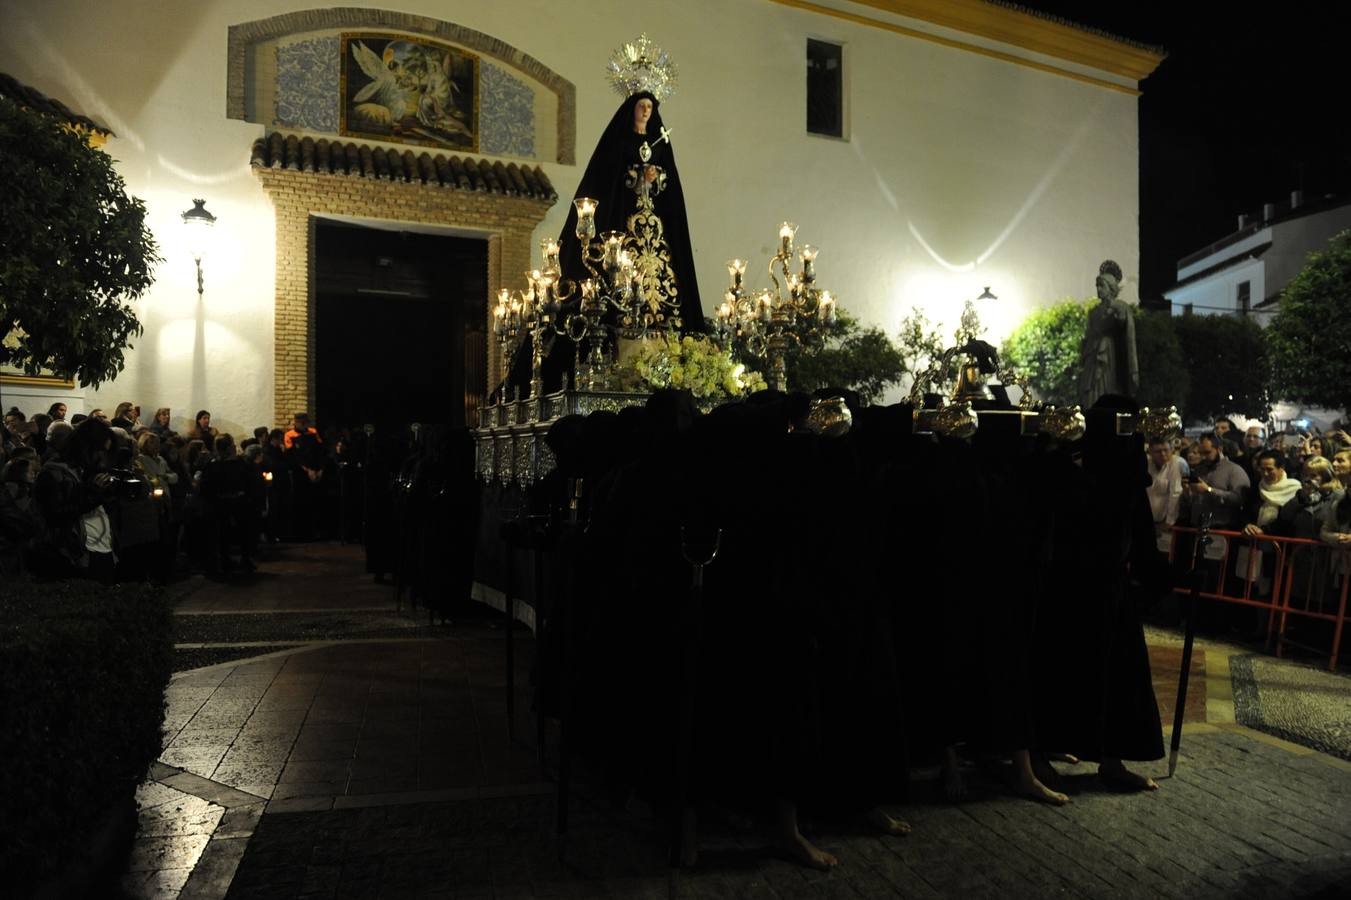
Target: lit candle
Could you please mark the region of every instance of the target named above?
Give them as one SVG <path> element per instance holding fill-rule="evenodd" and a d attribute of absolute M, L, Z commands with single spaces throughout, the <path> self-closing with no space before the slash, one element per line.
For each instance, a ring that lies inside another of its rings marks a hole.
<path fill-rule="evenodd" d="M 790 274 L 787 279 L 790 295 L 795 301 L 800 298 L 802 286 L 802 280 L 800 276 L 796 274 Z"/>
<path fill-rule="evenodd" d="M 810 244 L 802 246 L 799 252 L 802 263 L 802 277 L 803 281 L 809 284 L 813 282 L 815 277 L 814 264 L 816 258 L 818 254 L 818 248 Z"/>
<path fill-rule="evenodd" d="M 830 325 L 835 322 L 836 308 L 835 299 L 830 291 L 826 290 L 821 292 L 819 296 L 819 315 L 824 324 Z"/>
<path fill-rule="evenodd" d="M 781 255 L 786 258 L 790 258 L 792 254 L 793 239 L 797 228 L 795 224 L 788 222 L 783 222 L 779 229 L 779 235 L 781 243 Z"/>
<path fill-rule="evenodd" d="M 603 235 L 604 242 L 603 264 L 608 269 L 619 267 L 619 259 L 623 244 L 624 235 L 620 232 L 610 231 Z"/>
<path fill-rule="evenodd" d="M 735 258 L 727 261 L 726 265 L 731 281 L 731 287 L 735 290 L 740 288 L 742 284 L 747 261 L 739 258 Z"/>
<path fill-rule="evenodd" d="M 559 255 L 560 249 L 557 240 L 552 238 L 544 238 L 541 242 L 541 249 L 543 257 L 545 269 L 551 271 L 557 271 L 559 267 Z"/>
<path fill-rule="evenodd" d="M 543 272 L 539 281 L 540 291 L 540 302 L 545 312 L 550 311 L 555 301 L 554 290 L 555 281 L 551 272 Z"/>
<path fill-rule="evenodd" d="M 594 216 L 598 203 L 595 199 L 582 197 L 577 199 L 573 202 L 577 212 L 577 223 L 575 229 L 575 233 L 580 242 L 587 242 L 595 237 L 595 229 Z"/>
<path fill-rule="evenodd" d="M 761 292 L 758 299 L 760 319 L 767 324 L 772 321 L 773 307 L 773 295 L 767 290 Z"/>

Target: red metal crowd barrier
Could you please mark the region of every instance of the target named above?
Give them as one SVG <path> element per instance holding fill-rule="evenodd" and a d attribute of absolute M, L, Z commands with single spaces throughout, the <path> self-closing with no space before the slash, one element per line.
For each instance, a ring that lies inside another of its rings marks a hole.
<path fill-rule="evenodd" d="M 1274 645 L 1275 656 L 1282 657 L 1286 645 L 1323 653 L 1325 648 L 1314 647 L 1289 639 L 1285 633 L 1292 617 L 1329 622 L 1333 626 L 1328 668 L 1335 672 L 1347 613 L 1348 587 L 1351 583 L 1351 551 L 1309 539 L 1245 534 L 1237 531 L 1211 530 L 1212 542 L 1205 549 L 1198 567 L 1204 570 L 1201 597 L 1267 610 L 1266 638 L 1268 649 Z M 1193 542 L 1183 536 L 1196 536 L 1200 529 L 1175 525 L 1171 531 L 1167 553 L 1172 561 L 1180 551 L 1189 558 Z M 1188 593 L 1190 585 L 1179 585 L 1177 593 Z"/>

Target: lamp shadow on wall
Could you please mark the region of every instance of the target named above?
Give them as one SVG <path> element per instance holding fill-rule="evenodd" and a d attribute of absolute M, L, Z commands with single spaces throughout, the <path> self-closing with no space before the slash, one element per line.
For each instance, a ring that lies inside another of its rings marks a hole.
<path fill-rule="evenodd" d="M 204 296 L 199 294 L 195 312 L 191 375 L 190 398 L 189 406 L 194 410 L 211 409 L 207 388 L 206 343 L 205 333 L 206 325 L 206 314 Z"/>
<path fill-rule="evenodd" d="M 898 216 L 905 219 L 907 230 L 914 240 L 935 263 L 950 272 L 961 273 L 973 272 L 992 258 L 1041 200 L 1045 193 L 1081 147 L 1105 108 L 1105 100 L 1099 99 L 1085 114 L 1048 164 L 1040 178 L 982 253 L 965 262 L 952 262 L 945 258 L 926 238 L 911 216 L 902 209 L 903 199 L 898 197 L 876 164 L 868 158 L 858 140 L 852 141 L 854 151 L 860 162 L 871 170 L 879 192 Z"/>
<path fill-rule="evenodd" d="M 41 16 L 18 17 L 12 29 L 0 29 L 0 48 L 8 49 L 7 59 L 27 60 L 41 85 L 41 89 L 112 128 L 122 140 L 143 151 L 148 143 L 136 125 L 181 59 L 194 54 L 194 40 L 203 32 L 212 13 L 207 4 L 185 4 L 154 0 L 133 4 L 91 4 L 75 0 L 58 0 L 47 3 Z M 80 31 L 89 36 L 125 35 L 129 43 L 134 35 L 153 35 L 156 52 L 127 52 L 118 57 L 119 66 L 99 68 L 105 58 L 99 54 L 85 52 L 85 45 L 71 46 L 69 33 L 52 33 L 42 22 L 81 22 Z"/>

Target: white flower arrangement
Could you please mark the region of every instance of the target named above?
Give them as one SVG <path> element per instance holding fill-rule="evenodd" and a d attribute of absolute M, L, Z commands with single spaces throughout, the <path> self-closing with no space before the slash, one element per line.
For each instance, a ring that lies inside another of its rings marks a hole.
<path fill-rule="evenodd" d="M 765 379 L 757 372 L 747 370 L 744 364 L 735 361 L 729 351 L 721 349 L 705 337 L 689 335 L 681 337 L 673 332 L 644 341 L 640 350 L 624 364 L 623 376 L 635 382 L 638 388 L 648 390 L 673 388 L 689 390 L 696 399 L 738 398 L 766 388 Z"/>

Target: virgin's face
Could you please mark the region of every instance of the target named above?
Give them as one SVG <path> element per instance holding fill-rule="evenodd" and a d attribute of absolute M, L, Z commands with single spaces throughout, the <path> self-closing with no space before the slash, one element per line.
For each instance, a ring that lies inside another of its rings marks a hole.
<path fill-rule="evenodd" d="M 644 98 L 637 101 L 634 108 L 634 130 L 639 133 L 645 133 L 648 121 L 650 119 L 653 109 L 653 104 L 651 100 Z"/>

